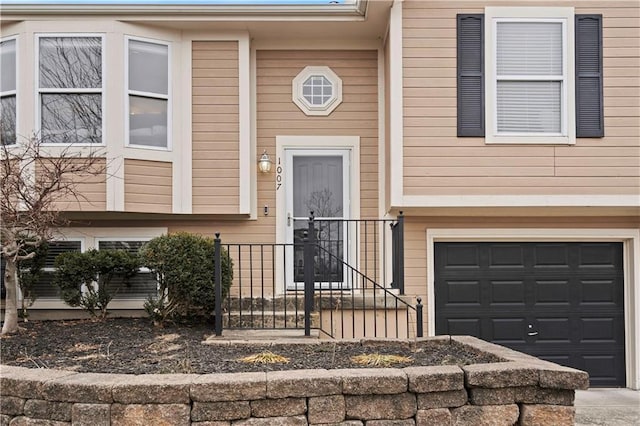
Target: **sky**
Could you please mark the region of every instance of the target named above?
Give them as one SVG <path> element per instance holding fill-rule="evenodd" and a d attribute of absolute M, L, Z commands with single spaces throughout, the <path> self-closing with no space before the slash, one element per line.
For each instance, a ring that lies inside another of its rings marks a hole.
<path fill-rule="evenodd" d="M 334 3 L 329 0 L 0 0 L 0 4 L 139 4 L 160 4 L 179 5 L 183 4 L 196 5 L 225 5 L 236 4 L 240 5 L 247 4 L 263 4 L 286 5 L 296 4 L 301 5 L 308 4 L 312 5 Z M 353 0 L 338 0 L 337 3 L 353 3 Z"/>

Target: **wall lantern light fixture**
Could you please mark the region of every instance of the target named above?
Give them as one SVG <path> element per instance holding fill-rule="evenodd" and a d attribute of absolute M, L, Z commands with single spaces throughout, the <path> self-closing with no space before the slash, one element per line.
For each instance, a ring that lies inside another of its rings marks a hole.
<path fill-rule="evenodd" d="M 269 173 L 271 169 L 271 165 L 272 163 L 268 154 L 266 150 L 264 150 L 264 151 L 260 158 L 258 162 L 258 168 L 260 172 L 265 173 Z"/>

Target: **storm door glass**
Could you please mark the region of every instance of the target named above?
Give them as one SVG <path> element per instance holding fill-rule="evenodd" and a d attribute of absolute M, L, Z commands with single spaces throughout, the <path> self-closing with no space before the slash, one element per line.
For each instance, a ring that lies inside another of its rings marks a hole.
<path fill-rule="evenodd" d="M 293 240 L 295 244 L 294 265 L 294 282 L 304 283 L 304 269 L 303 242 L 308 230 L 308 219 L 312 211 L 315 218 L 315 238 L 317 245 L 314 254 L 314 277 L 317 285 L 341 286 L 343 282 L 344 268 L 343 260 L 344 250 L 344 224 L 341 220 L 345 218 L 345 208 L 344 155 L 293 155 L 292 160 L 292 176 Z"/>

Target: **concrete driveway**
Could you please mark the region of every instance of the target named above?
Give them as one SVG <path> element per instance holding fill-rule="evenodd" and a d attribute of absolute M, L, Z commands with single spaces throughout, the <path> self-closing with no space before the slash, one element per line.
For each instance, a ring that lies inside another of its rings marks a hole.
<path fill-rule="evenodd" d="M 636 391 L 628 389 L 607 389 L 598 388 L 585 391 L 576 391 L 575 405 L 576 407 L 576 426 L 596 425 L 603 426 L 636 426 L 640 425 L 640 391 Z"/>

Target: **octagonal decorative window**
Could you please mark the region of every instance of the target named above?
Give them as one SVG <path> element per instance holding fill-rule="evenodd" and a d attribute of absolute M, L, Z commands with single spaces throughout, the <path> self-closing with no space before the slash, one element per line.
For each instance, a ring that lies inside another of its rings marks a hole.
<path fill-rule="evenodd" d="M 329 67 L 323 66 L 306 66 L 294 79 L 292 84 L 293 102 L 307 115 L 329 115 L 342 101 L 342 81 Z"/>

